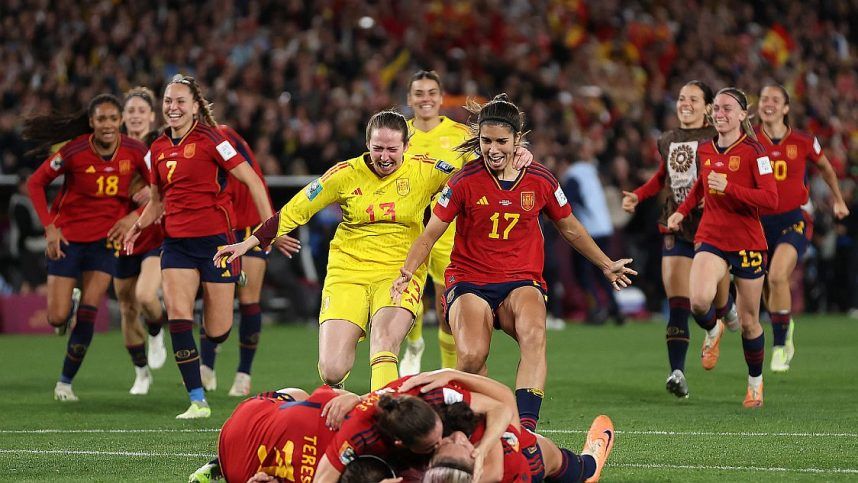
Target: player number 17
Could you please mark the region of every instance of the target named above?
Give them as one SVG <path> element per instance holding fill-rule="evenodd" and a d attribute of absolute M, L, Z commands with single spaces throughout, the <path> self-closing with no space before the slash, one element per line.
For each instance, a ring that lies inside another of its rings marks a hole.
<path fill-rule="evenodd" d="M 509 234 L 520 218 L 520 213 L 504 213 L 503 216 L 504 220 L 510 222 L 503 231 L 502 238 L 504 240 L 508 239 Z M 502 235 L 498 232 L 499 228 L 500 213 L 496 212 L 489 218 L 492 220 L 492 230 L 488 236 L 491 239 L 500 239 Z"/>

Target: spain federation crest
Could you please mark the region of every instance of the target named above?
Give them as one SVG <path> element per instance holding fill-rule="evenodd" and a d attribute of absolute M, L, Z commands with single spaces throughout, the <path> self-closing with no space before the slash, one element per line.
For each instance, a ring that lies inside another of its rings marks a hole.
<path fill-rule="evenodd" d="M 131 161 L 127 159 L 123 159 L 119 161 L 119 170 L 120 174 L 126 174 L 130 172 L 131 170 Z"/>
<path fill-rule="evenodd" d="M 530 211 L 534 208 L 535 202 L 535 192 L 521 192 L 521 205 L 522 209 L 526 211 Z"/>
<path fill-rule="evenodd" d="M 797 145 L 787 145 L 786 154 L 787 152 L 787 157 L 790 159 L 796 159 L 798 155 L 798 152 Z"/>
<path fill-rule="evenodd" d="M 409 179 L 405 178 L 401 178 L 396 180 L 396 185 L 397 193 L 401 196 L 405 196 L 409 194 L 410 190 L 410 186 Z"/>
<path fill-rule="evenodd" d="M 186 158 L 191 158 L 194 156 L 195 152 L 195 143 L 190 143 L 184 147 L 183 156 Z"/>
<path fill-rule="evenodd" d="M 740 167 L 741 158 L 738 156 L 730 156 L 728 164 L 728 168 L 732 171 L 738 171 Z"/>

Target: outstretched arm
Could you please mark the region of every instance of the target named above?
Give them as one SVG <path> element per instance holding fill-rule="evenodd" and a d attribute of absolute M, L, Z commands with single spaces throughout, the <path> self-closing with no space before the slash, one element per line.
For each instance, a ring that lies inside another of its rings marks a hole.
<path fill-rule="evenodd" d="M 833 207 L 835 218 L 842 219 L 850 214 L 849 210 L 843 198 L 839 185 L 836 173 L 824 153 L 816 164 L 820 171 L 822 177 L 831 190 L 834 198 L 834 203 Z"/>
<path fill-rule="evenodd" d="M 447 229 L 450 224 L 441 220 L 437 215 L 433 213 L 424 231 L 413 243 L 402 268 L 400 268 L 400 277 L 395 280 L 391 288 L 391 297 L 397 304 L 412 278 L 414 273 L 425 261 L 434 245 Z"/>
<path fill-rule="evenodd" d="M 554 222 L 556 228 L 567 243 L 580 253 L 592 263 L 601 269 L 606 278 L 610 281 L 616 290 L 631 285 L 631 280 L 627 277 L 631 275 L 637 275 L 636 271 L 626 266 L 631 263 L 633 259 L 623 259 L 616 261 L 611 260 L 598 246 L 580 222 L 573 214 L 569 215 Z"/>

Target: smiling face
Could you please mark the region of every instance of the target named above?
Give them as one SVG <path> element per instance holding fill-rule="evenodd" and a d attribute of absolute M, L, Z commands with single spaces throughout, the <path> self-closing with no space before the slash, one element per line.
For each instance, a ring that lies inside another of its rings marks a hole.
<path fill-rule="evenodd" d="M 400 131 L 384 127 L 376 129 L 373 129 L 370 135 L 370 139 L 367 143 L 372 167 L 376 174 L 383 177 L 393 173 L 402 165 L 404 153 L 408 146 L 404 141 L 405 134 Z"/>
<path fill-rule="evenodd" d="M 726 94 L 720 94 L 715 97 L 713 108 L 713 117 L 715 127 L 719 134 L 724 135 L 736 132 L 740 129 L 741 122 L 747 117 L 747 112 L 742 109 L 738 102 L 733 96 Z"/>
<path fill-rule="evenodd" d="M 682 87 L 679 94 L 676 104 L 677 115 L 681 128 L 688 129 L 703 127 L 706 111 L 705 97 L 703 90 L 695 85 L 689 84 Z"/>
<path fill-rule="evenodd" d="M 90 125 L 93 129 L 95 142 L 104 148 L 108 148 L 118 142 L 119 138 L 119 131 L 122 120 L 122 117 L 118 107 L 112 103 L 108 102 L 104 102 L 95 106 L 89 121 Z"/>
<path fill-rule="evenodd" d="M 480 126 L 479 140 L 481 153 L 488 167 L 493 171 L 502 171 L 509 163 L 512 159 L 518 142 L 518 137 L 509 125 L 505 125 L 491 123 L 487 123 Z"/>
<path fill-rule="evenodd" d="M 411 84 L 407 98 L 407 102 L 414 112 L 415 117 L 425 120 L 430 120 L 438 117 L 443 99 L 441 88 L 435 80 L 427 78 L 415 80 Z"/>
<path fill-rule="evenodd" d="M 138 96 L 131 96 L 125 103 L 123 111 L 123 120 L 129 135 L 135 138 L 140 139 L 146 135 L 150 130 L 155 121 L 155 113 L 148 103 Z"/>
<path fill-rule="evenodd" d="M 163 101 L 163 114 L 168 126 L 173 130 L 173 137 L 178 137 L 183 135 L 190 129 L 195 117 L 199 111 L 199 105 L 195 101 L 190 87 L 184 84 L 178 83 L 170 83 L 165 90 Z"/>
<path fill-rule="evenodd" d="M 782 124 L 786 115 L 789 111 L 789 106 L 783 93 L 779 88 L 772 86 L 768 86 L 763 88 L 760 94 L 758 113 L 761 119 L 765 124 L 774 125 Z"/>

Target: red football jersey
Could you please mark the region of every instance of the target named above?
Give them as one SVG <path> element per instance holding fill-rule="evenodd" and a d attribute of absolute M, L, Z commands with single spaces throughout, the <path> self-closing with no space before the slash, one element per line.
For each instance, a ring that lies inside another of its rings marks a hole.
<path fill-rule="evenodd" d="M 557 180 L 547 168 L 536 163 L 522 170 L 511 189 L 503 189 L 497 179 L 486 167 L 483 160 L 479 158 L 466 164 L 448 183 L 439 197 L 433 212 L 442 220 L 448 222 L 457 221 L 451 261 L 444 275 L 447 287 L 459 282 L 483 284 L 528 280 L 535 281 L 546 287 L 543 279 L 544 257 L 544 243 L 539 220 L 540 213 L 544 211 L 551 220 L 559 220 L 571 215 L 571 208 Z"/>
<path fill-rule="evenodd" d="M 502 483 L 523 483 L 532 481 L 531 465 L 523 453 L 526 451 L 531 454 L 539 450 L 536 437 L 526 429 L 517 430 L 514 426 L 509 426 L 500 441 L 503 453 L 503 470 Z M 485 421 L 481 419 L 470 438 L 471 443 L 476 446 L 482 439 L 485 431 Z M 544 471 L 544 466 L 537 469 Z"/>
<path fill-rule="evenodd" d="M 761 208 L 775 208 L 778 197 L 771 163 L 762 145 L 743 134 L 739 140 L 722 152 L 718 148 L 715 140 L 699 145 L 697 154 L 700 165 L 700 176 L 686 199 L 677 210 L 687 216 L 690 210 L 699 204 L 700 198 L 704 199 L 703 215 L 694 242 L 705 242 L 725 251 L 754 250 L 764 251 L 768 248 L 759 217 Z M 711 171 L 727 175 L 727 189 L 722 193 L 706 188 L 706 181 Z"/>
<path fill-rule="evenodd" d="M 109 159 L 104 159 L 95 149 L 91 134 L 84 134 L 66 143 L 59 151 L 48 158 L 28 180 L 28 188 L 35 209 L 43 225 L 55 224 L 68 241 L 86 243 L 105 238 L 109 230 L 117 220 L 126 214 L 129 201 L 129 190 L 135 173 L 146 179 L 148 172 L 144 159 L 146 145 L 125 135 L 121 135 L 118 147 Z M 64 183 L 49 212 L 44 188 L 60 175 L 64 175 Z"/>
<path fill-rule="evenodd" d="M 259 471 L 288 481 L 311 481 L 315 473 L 318 463 L 336 432 L 327 428 L 321 411 L 325 404 L 337 395 L 329 386 L 321 386 L 313 392 L 307 400 L 298 402 L 288 402 L 267 393 L 242 402 L 224 424 L 219 437 L 218 452 L 221 469 L 227 481 L 245 482 Z"/>
<path fill-rule="evenodd" d="M 234 228 L 238 230 L 259 225 L 261 221 L 258 211 L 247 186 L 236 179 L 230 179 L 227 188 L 227 192 L 231 199 L 235 215 Z M 244 138 L 229 126 L 220 125 L 218 130 L 235 146 L 239 153 L 250 166 L 262 182 L 270 202 L 273 206 L 263 174 L 252 150 Z"/>
<path fill-rule="evenodd" d="M 797 209 L 808 201 L 809 191 L 805 183 L 807 172 L 807 159 L 817 164 L 823 155 L 820 143 L 815 137 L 789 128 L 785 137 L 775 144 L 762 128 L 758 126 L 756 131 L 759 141 L 765 149 L 771 161 L 778 192 L 778 206 L 773 210 L 761 209 L 761 215 L 779 214 Z"/>
<path fill-rule="evenodd" d="M 333 467 L 342 472 L 347 464 L 362 455 L 374 455 L 384 459 L 394 450 L 391 446 L 376 428 L 374 424 L 378 401 L 383 394 L 395 394 L 397 389 L 412 376 L 407 376 L 396 380 L 371 394 L 351 412 L 327 448 L 326 454 Z M 419 397 L 425 401 L 431 406 L 436 407 L 462 402 L 470 405 L 471 397 L 471 392 L 453 383 L 441 388 L 424 393 L 420 393 L 420 386 L 402 394 Z M 399 464 L 404 462 L 388 460 L 389 462 Z"/>
<path fill-rule="evenodd" d="M 176 143 L 168 136 L 169 129 L 153 142 L 148 155 L 152 166 L 152 183 L 158 185 L 165 208 L 165 231 L 167 236 L 177 238 L 199 237 L 227 233 L 234 229 L 230 215 L 232 210 L 230 200 L 226 190 L 228 179 L 228 171 L 244 161 L 234 146 L 217 130 L 209 126 L 196 122 L 185 136 Z"/>

